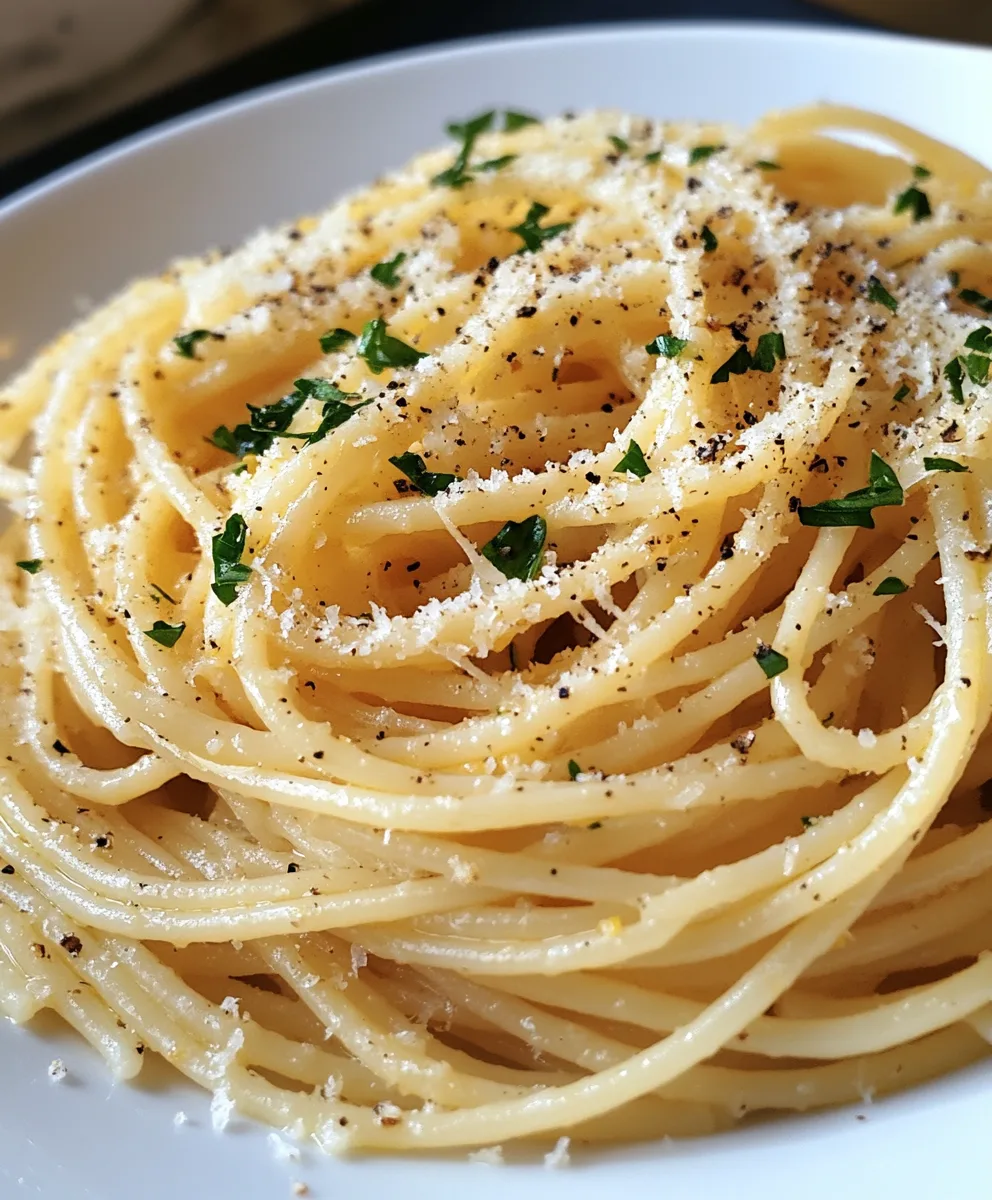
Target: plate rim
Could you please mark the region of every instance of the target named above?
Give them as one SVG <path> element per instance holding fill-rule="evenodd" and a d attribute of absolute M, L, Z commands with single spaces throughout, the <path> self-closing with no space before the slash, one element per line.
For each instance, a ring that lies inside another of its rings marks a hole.
<path fill-rule="evenodd" d="M 926 37 L 885 29 L 835 27 L 815 20 L 808 24 L 792 21 L 725 19 L 663 19 L 596 23 L 582 26 L 562 25 L 452 39 L 363 57 L 341 64 L 317 68 L 289 78 L 261 84 L 169 117 L 87 154 L 22 187 L 0 201 L 0 224 L 45 195 L 130 154 L 226 117 L 243 109 L 264 105 L 326 83 L 348 82 L 421 62 L 426 65 L 443 63 L 446 59 L 497 50 L 508 50 L 522 43 L 554 44 L 620 40 L 631 36 L 663 33 L 675 39 L 718 39 L 730 36 L 747 41 L 789 40 L 886 45 L 977 58 L 992 68 L 992 46 Z"/>

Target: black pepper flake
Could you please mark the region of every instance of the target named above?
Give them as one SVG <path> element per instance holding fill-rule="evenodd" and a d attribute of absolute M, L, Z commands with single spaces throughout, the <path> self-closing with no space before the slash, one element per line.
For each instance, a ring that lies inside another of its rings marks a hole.
<path fill-rule="evenodd" d="M 61 740 L 57 739 L 52 744 L 54 750 L 60 755 L 64 755 L 70 752 L 69 748 L 62 743 Z"/>
<path fill-rule="evenodd" d="M 734 555 L 734 548 L 735 534 L 731 532 L 724 537 L 720 547 L 719 556 L 721 560 L 730 560 Z"/>
<path fill-rule="evenodd" d="M 570 694 L 569 688 L 566 686 L 561 686 L 558 690 L 558 695 L 560 699 L 567 699 Z"/>
<path fill-rule="evenodd" d="M 536 306 L 527 305 L 519 308 L 516 313 L 517 318 L 523 319 L 532 317 L 536 314 L 537 310 Z"/>
<path fill-rule="evenodd" d="M 59 944 L 64 949 L 72 956 L 78 956 L 82 949 L 82 942 L 75 934 L 69 934 L 62 938 Z"/>
<path fill-rule="evenodd" d="M 298 864 L 294 862 L 290 862 L 287 867 L 287 873 L 294 873 L 298 872 L 300 868 Z"/>
<path fill-rule="evenodd" d="M 8 864 L 1 869 L 0 868 L 0 873 L 7 875 L 12 875 L 15 873 L 15 869 L 12 865 Z"/>

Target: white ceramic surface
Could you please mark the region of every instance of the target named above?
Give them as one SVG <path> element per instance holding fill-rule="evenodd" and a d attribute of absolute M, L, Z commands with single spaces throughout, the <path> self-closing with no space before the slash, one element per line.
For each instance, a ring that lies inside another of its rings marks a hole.
<path fill-rule="evenodd" d="M 83 296 L 100 300 L 136 273 L 153 270 L 175 254 L 238 241 L 257 226 L 315 208 L 440 139 L 443 121 L 499 104 L 550 113 L 566 108 L 613 105 L 658 116 L 749 120 L 767 109 L 822 99 L 865 105 L 899 117 L 992 162 L 992 52 L 891 37 L 755 26 L 661 24 L 483 41 L 372 62 L 251 95 L 170 125 L 66 171 L 0 208 L 0 339 L 12 338 L 19 358 L 74 317 Z M 339 1200 L 364 1193 L 406 1200 L 445 1200 L 470 1193 L 473 1200 L 498 1200 L 511 1188 L 516 1200 L 599 1200 L 619 1190 L 666 1200 L 914 1200 L 987 1198 L 992 1192 L 992 1065 L 983 1065 L 887 1101 L 748 1128 L 707 1141 L 642 1146 L 575 1160 L 570 1170 L 548 1171 L 538 1164 L 496 1168 L 468 1164 L 462 1155 L 443 1160 L 379 1159 L 326 1162 L 304 1147 L 300 1162 L 277 1162 L 264 1132 L 239 1122 L 222 1135 L 211 1132 L 207 1099 L 161 1069 L 136 1087 L 113 1085 L 94 1053 L 50 1020 L 26 1030 L 0 1023 L 0 1196 L 5 1200 L 282 1200 L 302 1180 L 315 1200 Z M 68 1067 L 68 1078 L 53 1084 L 46 1071 L 55 1055 Z M 177 1109 L 191 1119 L 176 1129 Z"/>

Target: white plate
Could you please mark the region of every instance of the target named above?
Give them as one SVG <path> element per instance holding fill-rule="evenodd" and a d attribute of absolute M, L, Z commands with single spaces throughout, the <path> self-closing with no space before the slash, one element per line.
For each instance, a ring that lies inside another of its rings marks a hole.
<path fill-rule="evenodd" d="M 475 42 L 385 59 L 259 92 L 156 130 L 62 173 L 0 207 L 0 338 L 13 337 L 18 359 L 71 320 L 87 298 L 101 299 L 138 273 L 156 270 L 176 254 L 237 242 L 258 226 L 322 207 L 339 194 L 440 140 L 443 121 L 501 104 L 550 114 L 569 107 L 614 106 L 662 117 L 750 120 L 770 108 L 827 99 L 882 110 L 992 162 L 992 52 L 894 37 L 775 27 L 689 24 L 624 27 Z M 492 1169 L 463 1160 L 362 1159 L 331 1163 L 305 1149 L 299 1163 L 277 1163 L 262 1131 L 242 1123 L 220 1136 L 210 1132 L 207 1098 L 170 1073 L 152 1070 L 138 1087 L 113 1085 L 94 1053 L 51 1021 L 27 1030 L 0 1024 L 0 1197 L 76 1200 L 282 1200 L 295 1180 L 306 1181 L 315 1200 L 369 1194 L 440 1200 L 470 1191 L 474 1200 L 496 1200 L 512 1187 L 518 1200 L 602 1200 L 605 1190 L 624 1187 L 671 1200 L 786 1200 L 923 1200 L 990 1196 L 992 1160 L 989 1126 L 992 1068 L 981 1066 L 877 1104 L 755 1126 L 708 1140 L 618 1150 L 552 1173 L 537 1165 Z M 48 1080 L 47 1065 L 58 1054 L 70 1070 L 62 1084 Z M 176 1130 L 172 1116 L 182 1108 L 191 1122 Z"/>

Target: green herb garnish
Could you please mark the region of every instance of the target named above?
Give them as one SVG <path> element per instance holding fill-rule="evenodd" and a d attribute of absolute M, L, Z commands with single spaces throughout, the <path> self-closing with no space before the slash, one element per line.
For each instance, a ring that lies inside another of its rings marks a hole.
<path fill-rule="evenodd" d="M 934 456 L 925 456 L 923 462 L 925 470 L 935 472 L 961 473 L 970 471 L 968 466 L 944 457 Z"/>
<path fill-rule="evenodd" d="M 188 359 L 196 359 L 195 348 L 196 344 L 208 338 L 216 336 L 208 329 L 196 329 L 187 333 L 174 337 L 173 342 L 179 355 Z"/>
<path fill-rule="evenodd" d="M 214 576 L 211 589 L 224 606 L 229 606 L 236 598 L 239 586 L 248 580 L 253 569 L 240 561 L 244 551 L 247 532 L 246 524 L 241 514 L 232 514 L 227 520 L 223 532 L 212 538 Z"/>
<path fill-rule="evenodd" d="M 798 512 L 801 525 L 816 527 L 848 527 L 853 526 L 871 529 L 875 528 L 872 510 L 877 507 L 902 505 L 904 501 L 904 491 L 894 472 L 876 452 L 872 451 L 868 487 L 853 492 L 844 497 L 827 500 L 811 506 L 800 506 Z"/>
<path fill-rule="evenodd" d="M 731 357 L 714 372 L 710 382 L 716 384 L 728 382 L 731 374 L 738 375 L 743 374 L 750 370 L 755 370 L 767 373 L 773 370 L 778 361 L 784 361 L 787 357 L 783 334 L 771 332 L 760 335 L 753 356 L 745 343 L 740 345 Z"/>
<path fill-rule="evenodd" d="M 878 596 L 898 595 L 904 593 L 909 589 L 909 585 L 899 578 L 895 576 L 889 576 L 882 580 L 874 590 L 873 595 Z"/>
<path fill-rule="evenodd" d="M 505 577 L 525 581 L 534 579 L 540 571 L 547 534 L 547 524 L 542 516 L 533 515 L 520 522 L 508 521 L 491 540 L 482 547 L 482 553 Z"/>
<path fill-rule="evenodd" d="M 514 132 L 521 128 L 535 124 L 541 124 L 540 119 L 532 115 L 510 110 L 504 111 L 504 121 L 503 128 L 505 132 Z"/>
<path fill-rule="evenodd" d="M 452 165 L 444 171 L 433 177 L 432 183 L 439 186 L 446 186 L 458 189 L 472 181 L 473 177 L 468 169 L 469 159 L 479 136 L 491 128 L 496 115 L 493 109 L 463 123 L 449 123 L 445 129 L 452 138 L 461 141 L 462 145 Z"/>
<path fill-rule="evenodd" d="M 398 273 L 398 269 L 407 258 L 406 253 L 401 251 L 391 259 L 378 263 L 370 269 L 370 275 L 375 281 L 388 288 L 394 289 L 399 285 L 400 279 Z"/>
<path fill-rule="evenodd" d="M 365 324 L 357 348 L 358 355 L 364 359 L 373 374 L 380 374 L 383 369 L 410 367 L 428 355 L 388 334 L 385 320 L 375 318 Z"/>
<path fill-rule="evenodd" d="M 918 179 L 923 180 L 931 177 L 932 173 L 928 168 L 920 164 L 913 165 L 913 176 Z"/>
<path fill-rule="evenodd" d="M 981 326 L 968 335 L 965 341 L 965 347 L 972 350 L 976 350 L 985 355 L 992 355 L 992 330 L 987 326 Z"/>
<path fill-rule="evenodd" d="M 336 328 L 321 335 L 319 340 L 321 349 L 324 353 L 331 353 L 341 349 L 356 338 L 355 334 L 345 328 Z"/>
<path fill-rule="evenodd" d="M 910 394 L 910 389 L 908 385 L 903 383 L 895 393 L 892 400 L 897 403 L 901 402 Z"/>
<path fill-rule="evenodd" d="M 754 167 L 764 170 L 780 170 L 782 169 L 780 164 L 774 161 L 768 160 L 757 160 Z"/>
<path fill-rule="evenodd" d="M 20 569 L 31 575 L 35 575 L 42 569 L 43 563 L 43 559 L 33 559 L 31 560 L 18 560 L 15 565 Z"/>
<path fill-rule="evenodd" d="M 436 473 L 428 471 L 422 457 L 412 452 L 407 452 L 401 455 L 390 457 L 388 461 L 406 475 L 414 487 L 425 495 L 433 497 L 443 492 L 453 483 L 460 480 L 459 476 L 448 473 Z"/>
<path fill-rule="evenodd" d="M 524 242 L 524 246 L 517 250 L 517 254 L 537 251 L 547 241 L 561 234 L 571 227 L 570 222 L 541 227 L 539 222 L 550 211 L 549 207 L 539 202 L 532 202 L 525 218 L 518 226 L 510 227 L 509 231 L 518 234 Z"/>
<path fill-rule="evenodd" d="M 608 139 L 618 154 L 622 154 L 629 151 L 629 143 L 624 139 L 617 135 L 609 135 Z"/>
<path fill-rule="evenodd" d="M 655 164 L 661 161 L 663 153 L 661 149 L 644 154 L 643 161 L 648 164 Z"/>
<path fill-rule="evenodd" d="M 153 592 L 156 593 L 168 602 L 174 604 L 179 603 L 159 585 L 153 582 L 150 582 L 150 587 Z"/>
<path fill-rule="evenodd" d="M 961 404 L 965 402 L 963 391 L 964 367 L 960 359 L 956 356 L 943 368 L 943 375 L 948 381 L 952 399 L 956 403 Z"/>
<path fill-rule="evenodd" d="M 869 277 L 867 291 L 867 298 L 871 301 L 882 304 L 895 314 L 898 310 L 898 301 L 890 294 L 877 277 L 873 275 Z"/>
<path fill-rule="evenodd" d="M 631 440 L 625 453 L 613 469 L 617 473 L 630 472 L 642 479 L 652 472 L 645 459 L 642 449 L 636 441 Z"/>
<path fill-rule="evenodd" d="M 992 299 L 986 296 L 981 292 L 971 288 L 963 289 L 959 294 L 959 298 L 965 303 L 975 307 L 987 314 L 992 314 Z M 953 285 L 956 286 L 956 281 L 952 281 Z"/>
<path fill-rule="evenodd" d="M 677 358 L 688 345 L 688 341 L 668 334 L 661 334 L 646 345 L 645 349 L 649 355 L 671 358 Z"/>
<path fill-rule="evenodd" d="M 771 679 L 785 671 L 789 664 L 787 658 L 765 643 L 759 643 L 754 657 L 767 679 Z"/>
<path fill-rule="evenodd" d="M 501 170 L 515 161 L 518 156 L 514 154 L 508 154 L 497 158 L 483 161 L 473 165 L 473 170 L 477 171 L 490 172 Z"/>
<path fill-rule="evenodd" d="M 907 211 L 911 212 L 914 223 L 931 217 L 932 211 L 930 203 L 926 193 L 914 186 L 910 186 L 897 197 L 892 211 L 897 215 Z"/>
<path fill-rule="evenodd" d="M 974 353 L 962 355 L 961 359 L 970 380 L 977 385 L 985 385 L 988 381 L 990 362 L 989 358 L 981 354 Z"/>
<path fill-rule="evenodd" d="M 582 769 L 578 763 L 574 759 L 570 759 L 567 765 L 569 776 L 573 782 L 577 779 L 578 775 L 582 773 Z"/>
<path fill-rule="evenodd" d="M 148 638 L 167 648 L 173 648 L 187 627 L 184 621 L 174 625 L 159 620 L 155 620 L 151 629 L 143 631 Z"/>
<path fill-rule="evenodd" d="M 693 165 L 706 160 L 716 153 L 726 149 L 725 145 L 720 144 L 716 145 L 701 145 L 691 148 L 688 159 L 689 165 Z"/>
<path fill-rule="evenodd" d="M 708 225 L 703 225 L 701 232 L 701 238 L 705 253 L 710 253 L 716 250 L 718 246 L 718 239 L 713 233 Z"/>

